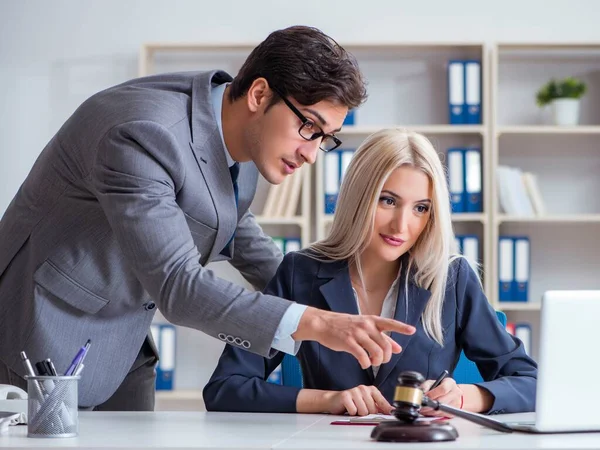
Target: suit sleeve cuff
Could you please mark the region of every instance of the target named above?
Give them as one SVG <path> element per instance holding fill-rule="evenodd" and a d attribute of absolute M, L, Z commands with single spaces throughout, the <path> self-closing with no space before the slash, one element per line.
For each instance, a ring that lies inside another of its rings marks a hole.
<path fill-rule="evenodd" d="M 301 305 L 294 302 L 286 311 L 276 331 L 271 347 L 276 350 L 292 355 L 296 355 L 302 342 L 295 341 L 292 337 L 292 334 L 296 332 L 301 318 L 307 307 L 307 305 Z"/>

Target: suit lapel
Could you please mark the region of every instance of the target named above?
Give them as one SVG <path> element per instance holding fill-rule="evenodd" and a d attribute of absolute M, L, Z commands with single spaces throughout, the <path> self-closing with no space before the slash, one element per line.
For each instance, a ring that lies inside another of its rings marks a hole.
<path fill-rule="evenodd" d="M 399 281 L 399 287 L 394 319 L 411 325 L 418 329 L 418 323 L 431 295 L 430 291 L 417 286 L 411 281 L 408 282 L 408 303 L 405 296 L 406 288 L 404 274 Z M 391 359 L 388 363 L 381 365 L 374 383 L 376 386 L 380 386 L 385 382 L 387 378 L 404 354 L 411 340 L 414 335 L 403 335 L 392 331 L 391 337 L 395 341 L 402 347 L 402 351 L 398 354 L 392 354 Z"/>
<path fill-rule="evenodd" d="M 318 278 L 329 278 L 331 279 L 320 287 L 320 291 L 328 305 L 331 311 L 335 312 L 358 315 L 358 307 L 352 288 L 347 261 L 337 261 L 335 262 L 321 262 L 318 274 Z M 372 368 L 364 369 L 361 368 L 357 361 L 356 366 L 361 373 L 361 377 L 366 377 L 368 385 L 374 383 L 374 374 Z"/>
<path fill-rule="evenodd" d="M 192 139 L 190 145 L 208 188 L 217 216 L 218 224 L 216 237 L 209 254 L 208 261 L 212 260 L 223 248 L 230 239 L 236 227 L 238 219 L 233 187 L 225 155 L 225 151 L 213 110 L 211 96 L 211 82 L 218 84 L 232 80 L 225 72 L 203 73 L 194 79 L 193 86 L 191 111 Z"/>

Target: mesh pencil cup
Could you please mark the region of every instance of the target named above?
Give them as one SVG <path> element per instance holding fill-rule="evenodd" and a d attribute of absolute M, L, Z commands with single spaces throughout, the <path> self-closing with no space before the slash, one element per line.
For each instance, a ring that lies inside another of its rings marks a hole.
<path fill-rule="evenodd" d="M 78 435 L 78 381 L 81 376 L 26 376 L 28 387 L 28 437 L 45 438 L 57 438 L 74 437 Z"/>

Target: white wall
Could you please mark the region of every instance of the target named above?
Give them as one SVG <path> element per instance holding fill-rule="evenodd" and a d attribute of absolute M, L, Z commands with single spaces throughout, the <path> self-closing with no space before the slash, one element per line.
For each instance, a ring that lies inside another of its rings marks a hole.
<path fill-rule="evenodd" d="M 593 0 L 573 0 L 569 2 L 542 0 L 506 0 L 494 2 L 475 0 L 402 1 L 398 0 L 344 1 L 308 0 L 291 1 L 231 0 L 222 3 L 198 0 L 90 0 L 0 0 L 0 215 L 4 211 L 44 145 L 79 104 L 95 91 L 137 76 L 137 54 L 142 43 L 150 41 L 180 41 L 259 42 L 272 30 L 299 23 L 317 26 L 341 42 L 426 41 L 587 41 L 600 40 L 597 18 L 600 12 L 600 4 Z"/>
<path fill-rule="evenodd" d="M 143 42 L 260 42 L 272 30 L 295 24 L 316 25 L 340 42 L 460 41 L 486 42 L 559 41 L 583 42 L 600 40 L 598 22 L 600 3 L 593 0 L 572 0 L 568 2 L 544 0 L 505 0 L 493 2 L 477 0 L 402 1 L 398 0 L 343 1 L 311 0 L 230 0 L 225 2 L 182 0 L 159 1 L 155 0 L 0 0 L 0 215 L 3 213 L 44 145 L 79 104 L 94 92 L 136 76 L 138 51 Z M 211 340 L 192 356 L 187 353 L 185 365 L 203 367 L 193 378 L 177 379 L 179 387 L 201 387 L 209 376 L 221 348 L 220 342 Z M 180 342 L 198 343 L 195 331 L 180 334 Z"/>

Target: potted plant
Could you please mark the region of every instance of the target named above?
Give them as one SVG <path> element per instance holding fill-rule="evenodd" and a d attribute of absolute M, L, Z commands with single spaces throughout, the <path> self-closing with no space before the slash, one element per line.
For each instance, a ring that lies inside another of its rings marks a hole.
<path fill-rule="evenodd" d="M 552 79 L 542 87 L 537 93 L 537 104 L 541 107 L 551 104 L 553 108 L 554 118 L 555 125 L 577 125 L 579 120 L 579 109 L 580 99 L 586 92 L 586 84 L 580 80 L 572 77 L 568 77 L 561 80 L 556 80 Z"/>

